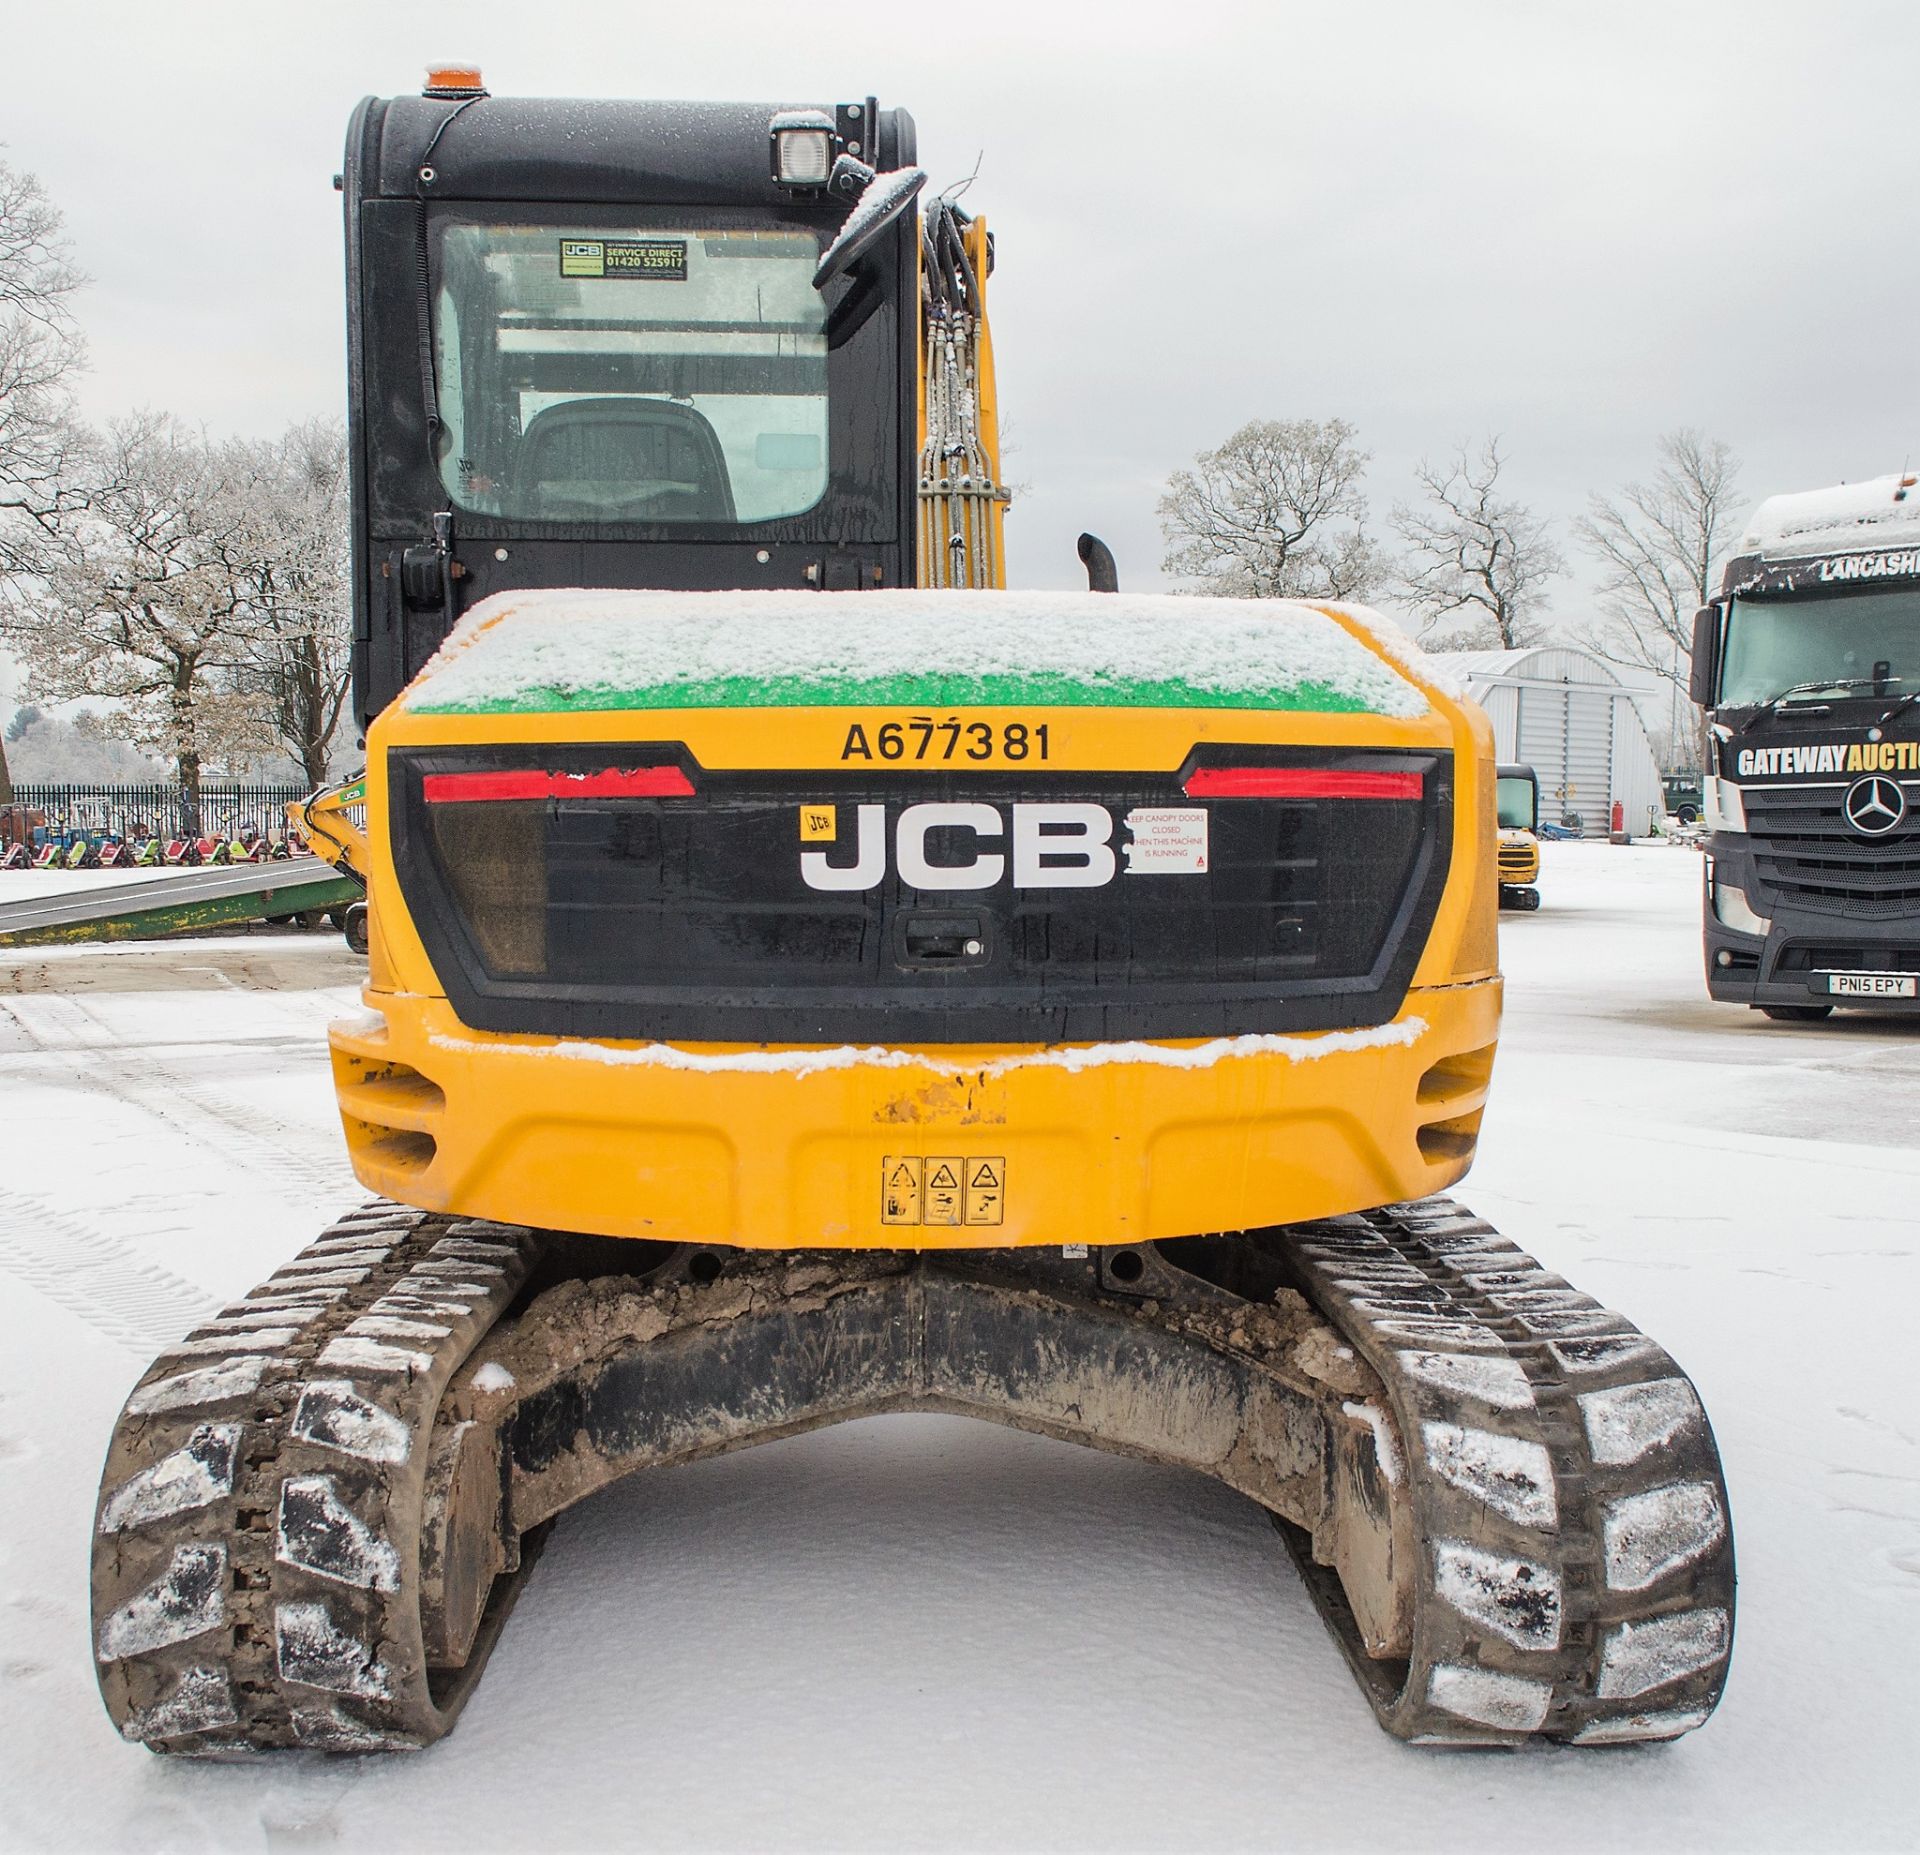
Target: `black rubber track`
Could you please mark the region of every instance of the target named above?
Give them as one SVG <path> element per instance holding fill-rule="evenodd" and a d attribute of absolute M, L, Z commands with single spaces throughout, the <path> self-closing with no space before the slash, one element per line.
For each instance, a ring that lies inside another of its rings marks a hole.
<path fill-rule="evenodd" d="M 1303 1535 L 1281 1525 L 1310 1590 L 1387 1730 L 1414 1742 L 1457 1745 L 1514 1744 L 1533 1738 L 1589 1744 L 1672 1738 L 1705 1721 L 1724 1689 L 1733 1627 L 1735 1576 L 1729 1504 L 1711 1428 L 1691 1384 L 1661 1347 L 1448 1200 L 1435 1199 L 1289 1230 L 1287 1235 L 1311 1301 L 1382 1377 L 1391 1403 L 1420 1551 L 1412 1655 L 1407 1661 L 1373 1662 L 1364 1655 L 1337 1579 L 1311 1561 Z"/>
<path fill-rule="evenodd" d="M 109 1448 L 95 1530 L 95 1642 L 105 1703 L 124 1736 L 161 1750 L 217 1756 L 284 1746 L 367 1752 L 419 1747 L 446 1733 L 471 1689 L 532 1557 L 497 1580 L 474 1650 L 457 1671 L 427 1666 L 420 1615 L 420 1532 L 433 1428 L 446 1385 L 526 1281 L 542 1241 L 526 1231 L 373 1204 L 341 1221 L 272 1279 L 158 1360 L 129 1399 Z M 1430 1200 L 1256 1237 L 1285 1257 L 1319 1311 L 1381 1377 L 1390 1409 L 1375 1427 L 1384 1466 L 1412 1503 L 1416 1596 L 1409 1658 L 1368 1659 L 1337 1580 L 1283 1527 L 1308 1585 L 1387 1731 L 1425 1744 L 1517 1744 L 1532 1738 L 1594 1743 L 1670 1738 L 1703 1722 L 1720 1697 L 1732 1634 L 1734 1577 L 1728 1502 L 1709 1425 L 1690 1384 L 1660 1347 L 1447 1200 Z"/>
<path fill-rule="evenodd" d="M 474 1683 L 533 1556 L 497 1581 L 476 1643 L 462 1668 L 437 1673 L 426 1666 L 419 1610 L 419 1538 L 430 1434 L 446 1382 L 512 1300 L 532 1261 L 537 1241 L 521 1229 L 456 1221 L 378 1202 L 346 1217 L 270 1280 L 157 1360 L 130 1397 L 112 1437 L 96 1520 L 93 1584 L 95 1646 L 104 1701 L 123 1736 L 161 1750 L 209 1755 L 291 1746 L 340 1751 L 400 1750 L 427 1744 L 448 1730 Z"/>

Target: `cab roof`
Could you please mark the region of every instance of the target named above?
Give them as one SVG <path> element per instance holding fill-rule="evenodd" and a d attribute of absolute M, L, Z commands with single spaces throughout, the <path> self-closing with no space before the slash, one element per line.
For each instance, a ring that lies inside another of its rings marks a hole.
<path fill-rule="evenodd" d="M 1735 554 L 1773 560 L 1920 544 L 1920 478 L 1901 472 L 1872 479 L 1768 498 L 1753 511 Z"/>
<path fill-rule="evenodd" d="M 917 137 L 906 110 L 800 102 L 707 102 L 481 96 L 467 101 L 425 95 L 366 99 L 349 138 L 359 146 L 361 185 L 368 196 L 462 200 L 791 206 L 794 195 L 771 178 L 769 140 L 773 118 L 801 111 L 839 121 L 848 142 L 877 143 L 881 169 L 912 164 Z M 432 180 L 422 186 L 422 168 L 431 168 Z M 874 130 L 861 135 L 871 111 Z"/>

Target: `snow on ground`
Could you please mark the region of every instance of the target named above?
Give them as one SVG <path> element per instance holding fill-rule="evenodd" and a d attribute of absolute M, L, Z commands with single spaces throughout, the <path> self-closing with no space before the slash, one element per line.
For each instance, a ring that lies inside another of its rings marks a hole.
<path fill-rule="evenodd" d="M 1213 1482 L 951 1418 L 880 1418 L 624 1484 L 563 1519 L 456 1734 L 415 1759 L 203 1766 L 161 1760 L 117 1740 L 97 1702 L 89 1659 L 86 1565 L 95 1477 L 113 1415 L 144 1360 L 197 1312 L 260 1278 L 356 1194 L 341 1160 L 319 1030 L 354 999 L 355 967 L 333 936 L 261 936 L 0 958 L 0 1846 L 92 1849 L 961 1848 L 1884 1849 L 1920 1843 L 1908 1774 L 1920 1713 L 1920 1378 L 1910 1336 L 1920 1277 L 1920 1024 L 1850 1015 L 1809 1030 L 1707 1002 L 1700 982 L 1695 853 L 1550 845 L 1541 914 L 1503 920 L 1510 1012 L 1481 1161 L 1460 1194 L 1548 1262 L 1658 1334 L 1696 1378 L 1725 1450 L 1743 1578 L 1731 1688 L 1707 1729 L 1667 1748 L 1468 1755 L 1406 1749 L 1379 1733 L 1262 1516 Z"/>
<path fill-rule="evenodd" d="M 124 868 L 94 870 L 26 869 L 0 871 L 0 903 L 69 894 L 81 899 L 129 884 L 180 876 L 180 868 L 128 866 Z"/>

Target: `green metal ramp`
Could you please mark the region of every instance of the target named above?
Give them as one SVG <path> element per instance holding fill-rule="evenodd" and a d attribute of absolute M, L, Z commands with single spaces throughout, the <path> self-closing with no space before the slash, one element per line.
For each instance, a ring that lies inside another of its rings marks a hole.
<path fill-rule="evenodd" d="M 158 938 L 216 927 L 344 907 L 365 897 L 361 886 L 319 858 L 305 858 L 211 867 L 135 882 L 102 880 L 98 886 L 8 902 L 0 899 L 0 946 L 16 947 L 102 940 Z M 4 897 L 4 875 L 0 875 L 0 898 Z"/>

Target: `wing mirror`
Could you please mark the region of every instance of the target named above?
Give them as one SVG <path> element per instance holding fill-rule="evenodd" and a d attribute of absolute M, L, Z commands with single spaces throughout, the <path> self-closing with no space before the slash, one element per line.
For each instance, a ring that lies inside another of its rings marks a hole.
<path fill-rule="evenodd" d="M 868 252 L 916 198 L 927 180 L 924 171 L 914 166 L 881 174 L 857 158 L 843 154 L 835 161 L 827 182 L 828 193 L 855 199 L 854 208 L 835 239 L 822 256 L 812 279 L 816 291 L 843 273 Z"/>
<path fill-rule="evenodd" d="M 1712 707 L 1718 677 L 1720 632 L 1720 607 L 1711 604 L 1698 609 L 1695 615 L 1692 637 L 1689 694 L 1692 701 L 1703 708 Z"/>

